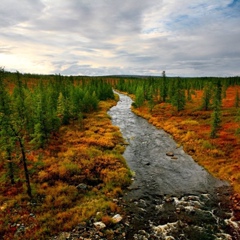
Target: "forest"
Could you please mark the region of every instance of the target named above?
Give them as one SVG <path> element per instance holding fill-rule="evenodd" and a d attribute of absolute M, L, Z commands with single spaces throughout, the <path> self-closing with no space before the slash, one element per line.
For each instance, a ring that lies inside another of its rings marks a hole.
<path fill-rule="evenodd" d="M 125 190 L 131 183 L 132 173 L 122 155 L 126 144 L 118 128 L 112 125 L 107 111 L 118 102 L 118 97 L 114 94 L 113 89 L 129 94 L 134 100 L 132 111 L 145 118 L 156 127 L 161 128 L 172 135 L 176 142 L 200 164 L 216 177 L 229 181 L 233 188 L 232 200 L 239 218 L 240 208 L 239 204 L 240 194 L 240 168 L 239 164 L 240 146 L 240 77 L 215 78 L 211 77 L 191 78 L 167 77 L 165 72 L 159 77 L 113 76 L 97 77 L 25 74 L 7 72 L 1 68 L 0 73 L 0 226 L 0 235 L 5 239 L 45 239 L 55 235 L 62 231 L 71 231 L 78 223 L 87 221 L 98 213 L 98 219 L 107 224 L 111 224 L 110 212 L 122 212 L 114 200 L 123 195 Z"/>

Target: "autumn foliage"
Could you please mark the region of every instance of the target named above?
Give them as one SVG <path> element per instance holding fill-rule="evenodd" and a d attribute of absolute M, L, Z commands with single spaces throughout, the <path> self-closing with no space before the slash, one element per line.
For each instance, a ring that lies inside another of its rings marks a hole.
<path fill-rule="evenodd" d="M 240 158 L 240 134 L 239 107 L 236 107 L 236 92 L 240 92 L 240 86 L 231 86 L 226 89 L 226 95 L 222 102 L 221 111 L 221 123 L 216 138 L 211 138 L 211 126 L 212 110 L 202 110 L 200 107 L 202 103 L 203 90 L 195 90 L 194 94 L 191 97 L 192 100 L 186 103 L 185 109 L 179 112 L 169 103 L 165 103 L 161 102 L 156 104 L 151 111 L 147 102 L 147 100 L 141 107 L 137 108 L 133 107 L 132 109 L 136 114 L 145 118 L 152 124 L 159 128 L 161 128 L 173 136 L 179 146 L 183 146 L 184 150 L 191 155 L 194 159 L 196 161 L 216 177 L 227 181 L 233 186 L 234 192 L 232 197 L 235 210 L 236 217 L 240 219 L 240 166 L 239 162 Z"/>
<path fill-rule="evenodd" d="M 106 222 L 109 215 L 121 211 L 113 200 L 122 195 L 124 188 L 131 183 L 131 174 L 121 154 L 124 150 L 124 141 L 117 127 L 113 126 L 107 112 L 110 107 L 116 104 L 113 94 L 104 101 L 98 98 L 109 93 L 109 89 L 102 90 L 99 81 L 91 84 L 91 79 L 86 78 L 80 81 L 78 94 L 82 94 L 80 87 L 89 85 L 88 89 L 95 87 L 96 96 L 85 94 L 83 101 L 89 102 L 97 100 L 94 106 L 84 110 L 85 105 L 81 107 L 81 114 L 77 113 L 79 117 L 71 115 L 67 110 L 67 98 L 58 100 L 59 120 L 61 121 L 65 115 L 67 122 L 61 122 L 57 121 L 58 127 L 48 134 L 48 138 L 44 140 L 44 146 L 31 141 L 31 135 L 27 136 L 27 130 L 23 132 L 27 163 L 29 172 L 32 196 L 27 195 L 25 180 L 18 151 L 12 151 L 11 156 L 14 162 L 14 171 L 15 183 L 13 184 L 9 181 L 8 170 L 5 152 L 3 148 L 0 156 L 0 172 L 1 176 L 0 183 L 0 235 L 4 240 L 21 239 L 46 239 L 64 231 L 70 231 L 79 224 L 83 224 L 97 214 Z M 33 92 L 38 79 L 31 76 L 26 77 L 22 76 L 29 90 Z M 7 82 L 10 94 L 15 85 L 9 77 L 15 77 L 9 74 Z M 46 90 L 48 82 L 53 76 L 47 76 L 43 86 Z M 77 111 L 72 108 L 72 113 Z M 106 92 L 100 95 L 100 91 Z M 77 99 L 77 95 L 73 99 Z"/>

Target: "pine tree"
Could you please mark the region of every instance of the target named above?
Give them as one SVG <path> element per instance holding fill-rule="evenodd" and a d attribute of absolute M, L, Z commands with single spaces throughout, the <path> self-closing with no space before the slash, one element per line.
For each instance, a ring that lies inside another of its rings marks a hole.
<path fill-rule="evenodd" d="M 180 78 L 178 78 L 174 81 L 173 85 L 174 83 L 174 88 L 173 88 L 174 90 L 173 95 L 171 99 L 171 101 L 172 105 L 176 107 L 177 111 L 180 111 L 184 109 L 186 102 L 185 94 L 185 90 L 184 89 Z"/>
<path fill-rule="evenodd" d="M 15 184 L 14 173 L 14 163 L 12 158 L 12 154 L 14 147 L 14 140 L 15 140 L 8 123 L 9 121 L 9 117 L 11 114 L 10 101 L 10 97 L 3 81 L 4 81 L 4 69 L 0 68 L 0 149 L 5 152 L 8 169 L 8 175 L 10 179 L 11 184 Z"/>
<path fill-rule="evenodd" d="M 19 148 L 21 155 L 21 161 L 23 165 L 24 172 L 26 185 L 27 187 L 27 193 L 30 198 L 32 197 L 32 191 L 30 183 L 30 177 L 27 163 L 27 159 L 25 145 L 25 139 L 28 133 L 27 130 L 28 123 L 29 121 L 27 109 L 25 101 L 25 93 L 24 89 L 25 87 L 20 79 L 20 75 L 18 73 L 17 75 L 17 84 L 11 97 L 12 99 L 11 108 L 12 106 L 12 111 L 8 116 L 8 128 L 10 129 L 9 134 L 9 135 L 14 137 L 16 142 L 19 147 Z"/>
<path fill-rule="evenodd" d="M 68 124 L 69 122 L 69 116 L 67 108 L 66 100 L 63 95 L 61 91 L 60 93 L 57 100 L 57 112 L 58 116 L 61 120 L 61 123 L 64 124 Z"/>
<path fill-rule="evenodd" d="M 217 133 L 220 127 L 221 121 L 221 113 L 222 95 L 221 97 L 222 91 L 222 85 L 220 80 L 217 80 L 215 87 L 215 93 L 213 107 L 214 109 L 212 114 L 212 118 L 211 131 L 210 136 L 211 138 L 215 138 L 217 137 Z"/>
<path fill-rule="evenodd" d="M 167 84 L 165 71 L 163 71 L 162 76 L 162 80 L 161 93 L 162 101 L 165 102 L 166 102 L 167 94 Z"/>
<path fill-rule="evenodd" d="M 139 107 L 143 105 L 144 101 L 144 90 L 142 86 L 138 86 L 136 90 L 135 98 L 135 102 L 134 103 L 136 107 Z"/>
<path fill-rule="evenodd" d="M 212 87 L 210 83 L 207 83 L 204 88 L 203 92 L 202 101 L 201 109 L 207 111 L 208 111 L 210 107 L 210 103 L 212 96 Z"/>
<path fill-rule="evenodd" d="M 148 104 L 150 111 L 150 113 L 153 109 L 155 104 L 154 99 L 153 88 L 151 85 L 148 91 Z"/>

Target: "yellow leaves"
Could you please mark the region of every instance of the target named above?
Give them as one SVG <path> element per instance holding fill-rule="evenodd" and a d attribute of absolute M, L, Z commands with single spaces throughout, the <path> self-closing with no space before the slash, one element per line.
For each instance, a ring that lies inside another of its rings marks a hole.
<path fill-rule="evenodd" d="M 215 147 L 207 140 L 202 140 L 202 145 L 204 149 L 212 149 Z"/>
<path fill-rule="evenodd" d="M 97 145 L 98 145 L 105 148 L 113 148 L 115 144 L 114 145 L 113 141 L 111 137 L 104 137 L 106 138 L 101 138 L 97 140 Z"/>
<path fill-rule="evenodd" d="M 199 125 L 199 122 L 195 120 L 189 119 L 185 120 L 180 122 L 182 123 L 180 124 L 185 125 Z"/>
<path fill-rule="evenodd" d="M 42 182 L 46 181 L 49 177 L 49 176 L 48 172 L 47 172 L 43 170 L 41 170 L 40 172 L 39 170 L 38 177 L 39 181 Z"/>
<path fill-rule="evenodd" d="M 195 132 L 191 131 L 188 131 L 185 136 L 184 136 L 182 140 L 188 142 L 192 141 L 196 141 L 197 140 L 197 136 L 196 136 Z"/>
<path fill-rule="evenodd" d="M 116 172 L 116 169 L 112 170 L 104 169 L 101 171 L 101 177 L 104 183 L 109 183 L 113 185 L 114 186 L 128 186 L 126 185 L 130 184 L 130 173 L 128 169 L 121 167 L 123 168 L 118 168 Z M 117 193 L 116 191 L 115 193 Z"/>
<path fill-rule="evenodd" d="M 199 108 L 201 101 L 203 90 L 195 91 L 196 95 L 192 97 L 192 101 L 186 103 L 186 109 L 178 113 L 172 110 L 174 109 L 166 103 L 162 103 L 155 105 L 151 112 L 149 110 L 150 118 L 146 114 L 146 106 L 139 108 L 134 108 L 132 109 L 136 114 L 146 118 L 151 123 L 157 127 L 163 129 L 172 135 L 177 142 L 183 146 L 185 151 L 192 155 L 194 159 L 204 166 L 210 173 L 214 174 L 214 176 L 222 178 L 229 181 L 230 180 L 236 192 L 240 193 L 240 168 L 234 165 L 237 161 L 237 165 L 239 165 L 239 161 L 240 149 L 239 145 L 240 141 L 240 135 L 236 135 L 235 133 L 238 126 L 234 119 L 236 115 L 236 109 L 234 106 L 234 98 L 236 90 L 236 85 L 235 89 L 231 87 L 227 88 L 226 97 L 223 101 L 222 112 L 222 124 L 218 139 L 212 140 L 209 139 L 210 131 L 210 125 L 211 111 L 200 111 Z"/>
<path fill-rule="evenodd" d="M 99 112 L 91 113 L 85 115 L 81 126 L 76 122 L 66 126 L 61 127 L 59 134 L 53 138 L 49 145 L 49 149 L 44 149 L 41 153 L 43 165 L 39 169 L 34 175 L 34 184 L 41 205 L 36 208 L 36 218 L 40 223 L 41 227 L 38 231 L 39 235 L 56 234 L 60 231 L 67 231 L 72 229 L 81 222 L 85 221 L 91 217 L 96 217 L 96 212 L 101 212 L 101 216 L 107 216 L 109 210 L 116 212 L 120 211 L 117 204 L 112 202 L 112 199 L 122 195 L 122 188 L 130 183 L 131 175 L 121 154 L 125 150 L 124 143 L 118 127 L 112 126 L 109 116 L 106 113 L 107 108 L 115 102 L 111 101 L 109 103 L 101 102 Z M 84 193 L 76 188 L 81 183 L 87 186 Z M 0 207 L 4 207 L 3 202 L 0 198 Z M 16 202 L 14 198 L 13 204 Z"/>

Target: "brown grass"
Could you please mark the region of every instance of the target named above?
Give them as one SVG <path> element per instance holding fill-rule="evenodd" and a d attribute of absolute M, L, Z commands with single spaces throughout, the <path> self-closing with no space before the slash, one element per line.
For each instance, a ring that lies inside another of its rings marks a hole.
<path fill-rule="evenodd" d="M 240 93 L 240 87 L 238 86 L 227 88 L 227 93 L 222 105 L 222 120 L 221 127 L 218 133 L 218 138 L 214 139 L 210 139 L 211 121 L 211 111 L 203 111 L 199 110 L 201 102 L 202 91 L 196 91 L 196 95 L 192 96 L 193 101 L 187 103 L 185 110 L 178 112 L 169 104 L 165 103 L 162 103 L 155 106 L 152 112 L 150 112 L 146 104 L 139 108 L 131 108 L 136 114 L 148 119 L 149 122 L 171 134 L 178 143 L 184 147 L 185 151 L 189 153 L 198 163 L 206 168 L 210 173 L 219 178 L 228 181 L 233 187 L 235 193 L 234 198 L 236 204 L 239 204 L 240 194 L 240 167 L 239 163 L 240 157 L 240 134 L 236 134 L 236 130 L 240 128 L 240 121 L 236 120 L 237 111 L 240 111 L 234 105 L 236 89 Z"/>
<path fill-rule="evenodd" d="M 69 231 L 82 222 L 88 221 L 91 217 L 95 217 L 96 213 L 100 214 L 105 222 L 109 222 L 107 215 L 122 211 L 113 201 L 114 198 L 121 196 L 123 189 L 130 184 L 131 174 L 121 154 L 124 149 L 124 144 L 123 139 L 118 128 L 111 125 L 111 121 L 106 111 L 117 102 L 113 100 L 100 102 L 99 109 L 97 112 L 86 114 L 82 123 L 73 123 L 67 126 L 61 127 L 59 134 L 54 135 L 49 145 L 46 149 L 29 153 L 28 158 L 33 162 L 38 162 L 39 156 L 41 156 L 41 164 L 31 178 L 34 191 L 34 197 L 32 205 L 25 193 L 24 186 L 21 181 L 18 186 L 0 186 L 5 189 L 0 197 L 0 234 L 4 240 L 11 239 L 45 239 L 51 235 L 56 234 L 62 231 Z M 18 226 L 17 224 L 24 224 L 26 230 L 17 237 L 16 233 Z M 86 189 L 79 190 L 77 186 L 83 183 Z"/>

